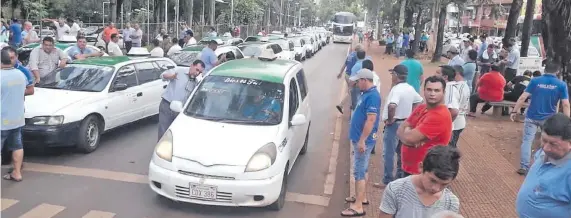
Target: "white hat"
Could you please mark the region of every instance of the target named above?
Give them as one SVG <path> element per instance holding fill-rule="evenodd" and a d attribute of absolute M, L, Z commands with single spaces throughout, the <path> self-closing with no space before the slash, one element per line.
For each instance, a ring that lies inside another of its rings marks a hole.
<path fill-rule="evenodd" d="M 371 70 L 367 69 L 361 69 L 354 75 L 349 78 L 349 80 L 354 81 L 356 81 L 360 79 L 374 79 L 374 74 Z"/>

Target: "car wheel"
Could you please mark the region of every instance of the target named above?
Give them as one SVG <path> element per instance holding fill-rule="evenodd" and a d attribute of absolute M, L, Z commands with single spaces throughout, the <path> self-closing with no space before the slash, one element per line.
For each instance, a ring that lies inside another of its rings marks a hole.
<path fill-rule="evenodd" d="M 277 200 L 269 206 L 270 209 L 276 211 L 277 211 L 281 210 L 284 206 L 286 201 L 287 185 L 287 179 L 288 175 L 287 174 L 288 167 L 286 164 L 286 169 L 285 169 L 281 187 L 280 194 Z"/>
<path fill-rule="evenodd" d="M 310 129 L 310 125 L 308 125 L 308 127 L 304 143 L 302 149 L 301 149 L 299 154 L 302 155 L 304 155 L 307 151 L 308 147 L 309 135 Z"/>
<path fill-rule="evenodd" d="M 90 153 L 94 151 L 98 146 L 100 141 L 101 133 L 100 121 L 95 115 L 90 115 L 82 121 L 79 130 L 78 139 L 78 143 L 77 148 L 82 152 L 86 153 Z"/>

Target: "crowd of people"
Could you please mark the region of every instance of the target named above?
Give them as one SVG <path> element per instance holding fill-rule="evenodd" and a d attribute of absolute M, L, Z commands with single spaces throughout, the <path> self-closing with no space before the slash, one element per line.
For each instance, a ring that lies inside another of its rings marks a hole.
<path fill-rule="evenodd" d="M 543 74 L 528 72 L 516 76 L 513 65 L 518 63 L 519 53 L 513 44 L 504 45 L 509 54 L 502 59 L 484 42 L 479 49 L 465 50 L 466 62 L 458 50 L 452 49 L 447 53 L 450 58 L 449 64 L 440 66 L 433 76 L 424 78 L 422 64 L 414 58 L 416 54 L 410 49 L 405 50 L 406 59 L 390 70 L 392 79 L 391 88 L 382 107 L 380 92 L 374 81 L 376 76 L 371 67 L 365 68 L 364 61 L 370 61 L 361 45 L 357 45 L 347 58 L 345 64 L 347 84 L 349 88 L 351 114 L 348 140 L 353 148 L 355 189 L 355 195 L 344 199 L 351 205 L 341 212 L 341 216 L 365 216 L 365 208 L 369 203 L 367 192 L 369 158 L 377 142 L 379 131 L 382 127 L 382 137 L 384 174 L 381 181 L 372 186 L 383 190 L 380 218 L 397 217 L 409 218 L 422 217 L 459 217 L 460 200 L 448 187 L 458 175 L 461 156 L 470 153 L 461 154 L 458 141 L 464 129 L 469 127 L 467 116 L 474 116 L 478 103 L 500 101 L 505 98 L 516 99 L 515 107 L 509 113 L 513 122 L 518 114 L 525 113 L 525 117 L 520 159 L 521 167 L 515 172 L 526 177 L 520 189 L 515 203 L 519 217 L 527 218 L 550 217 L 571 217 L 571 124 L 567 84 L 557 77 L 561 70 L 560 63 L 553 61 L 547 63 Z M 532 165 L 532 144 L 538 128 L 542 128 L 541 147 L 535 152 Z M 336 107 L 343 114 L 343 103 Z M 483 113 L 491 106 L 487 104 L 482 107 Z M 563 113 L 557 113 L 560 105 Z M 526 101 L 529 106 L 523 110 Z"/>

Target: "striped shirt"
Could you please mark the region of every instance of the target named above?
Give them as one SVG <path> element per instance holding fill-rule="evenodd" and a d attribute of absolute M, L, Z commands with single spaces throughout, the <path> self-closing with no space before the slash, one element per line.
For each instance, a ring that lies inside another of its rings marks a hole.
<path fill-rule="evenodd" d="M 447 187 L 442 192 L 440 199 L 430 206 L 425 206 L 420 200 L 414 184 L 412 182 L 412 175 L 404 178 L 398 179 L 388 184 L 384 191 L 382 201 L 380 207 L 381 211 L 387 214 L 394 215 L 394 218 L 426 218 L 430 217 L 436 213 L 447 210 L 450 211 L 459 212 L 460 204 L 458 197 L 453 194 Z"/>
<path fill-rule="evenodd" d="M 450 109 L 455 109 L 459 111 L 457 117 L 453 121 L 453 130 L 457 130 L 464 129 L 466 125 L 466 121 L 465 116 L 469 109 L 470 89 L 466 81 L 450 81 L 452 82 L 447 82 L 446 86 L 445 95 L 445 105 Z"/>

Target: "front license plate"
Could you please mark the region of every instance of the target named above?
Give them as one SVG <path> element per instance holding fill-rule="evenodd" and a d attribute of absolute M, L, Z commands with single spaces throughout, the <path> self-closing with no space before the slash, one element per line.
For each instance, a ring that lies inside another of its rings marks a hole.
<path fill-rule="evenodd" d="M 191 198 L 195 198 L 207 200 L 216 200 L 217 192 L 217 187 L 213 186 L 209 186 L 192 183 L 190 183 L 190 196 Z"/>

